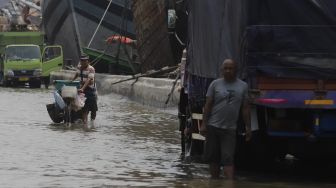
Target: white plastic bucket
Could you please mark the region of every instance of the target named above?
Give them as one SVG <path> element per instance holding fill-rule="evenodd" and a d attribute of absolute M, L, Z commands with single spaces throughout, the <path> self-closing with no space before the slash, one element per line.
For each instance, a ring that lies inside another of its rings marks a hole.
<path fill-rule="evenodd" d="M 77 87 L 73 86 L 63 86 L 61 92 L 62 98 L 70 98 L 75 99 L 77 96 Z"/>

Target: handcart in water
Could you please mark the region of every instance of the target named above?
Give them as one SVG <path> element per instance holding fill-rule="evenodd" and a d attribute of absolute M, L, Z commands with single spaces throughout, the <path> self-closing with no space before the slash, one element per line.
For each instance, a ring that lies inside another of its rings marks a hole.
<path fill-rule="evenodd" d="M 48 113 L 50 117 L 54 123 L 59 123 L 63 122 L 67 124 L 73 123 L 77 120 L 82 118 L 82 107 L 84 106 L 85 100 L 84 94 L 80 93 L 81 94 L 78 94 L 78 90 L 80 86 L 80 81 L 59 80 L 55 80 L 54 83 L 55 87 L 54 96 L 55 102 L 51 104 L 46 105 Z"/>

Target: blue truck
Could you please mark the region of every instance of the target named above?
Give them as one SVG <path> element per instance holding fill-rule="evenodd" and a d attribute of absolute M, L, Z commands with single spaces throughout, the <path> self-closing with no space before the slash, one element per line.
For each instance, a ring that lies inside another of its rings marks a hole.
<path fill-rule="evenodd" d="M 288 154 L 303 160 L 312 159 L 335 160 L 336 154 L 336 91 L 336 2 L 328 0 L 313 1 L 309 0 L 283 0 L 279 1 L 265 0 L 219 0 L 207 1 L 195 0 L 185 2 L 188 15 L 188 28 L 187 57 L 186 82 L 184 87 L 188 95 L 185 110 L 180 117 L 186 117 L 183 126 L 189 127 L 190 131 L 182 141 L 185 145 L 187 155 L 196 156 L 202 154 L 204 138 L 199 136 L 199 127 L 207 89 L 212 80 L 220 76 L 218 68 L 225 59 L 231 58 L 239 63 L 239 69 L 238 76 L 248 83 L 252 118 L 253 138 L 249 144 L 243 141 L 244 134 L 244 126 L 238 121 L 237 158 L 244 160 L 244 158 L 259 160 L 260 162 L 271 161 L 277 158 L 283 158 Z"/>

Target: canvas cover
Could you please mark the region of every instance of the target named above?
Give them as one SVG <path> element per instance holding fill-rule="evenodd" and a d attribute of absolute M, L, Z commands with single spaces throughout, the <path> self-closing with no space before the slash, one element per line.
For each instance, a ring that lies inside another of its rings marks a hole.
<path fill-rule="evenodd" d="M 188 43 L 187 47 L 188 61 L 188 69 L 189 73 L 203 77 L 210 78 L 215 78 L 219 76 L 218 66 L 227 58 L 234 58 L 238 57 L 239 46 L 241 33 L 241 29 L 244 27 L 243 20 L 245 17 L 244 4 L 243 0 L 213 0 L 209 1 L 199 0 L 188 0 Z"/>
<path fill-rule="evenodd" d="M 263 74 L 268 76 L 315 79 L 336 79 L 336 0 L 330 0 L 213 0 L 209 1 L 197 0 L 188 0 L 188 34 L 189 38 L 188 47 L 188 73 L 206 78 L 216 78 L 220 76 L 219 67 L 226 58 L 232 58 L 239 62 L 239 68 L 241 73 L 249 73 L 240 75 L 245 76 L 253 74 Z"/>

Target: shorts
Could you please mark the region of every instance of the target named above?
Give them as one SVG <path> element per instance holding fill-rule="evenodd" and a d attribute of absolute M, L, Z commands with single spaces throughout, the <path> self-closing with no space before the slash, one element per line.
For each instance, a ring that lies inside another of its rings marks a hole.
<path fill-rule="evenodd" d="M 85 100 L 85 104 L 83 108 L 83 111 L 92 111 L 90 112 L 94 111 L 98 111 L 97 101 L 96 98 L 92 97 L 90 97 Z"/>
<path fill-rule="evenodd" d="M 236 141 L 236 130 L 231 130 L 218 128 L 213 126 L 208 126 L 207 129 L 207 135 L 205 143 L 205 148 L 203 157 L 206 162 L 211 163 L 219 164 L 225 166 L 230 166 L 234 164 L 234 157 Z"/>
<path fill-rule="evenodd" d="M 84 92 L 86 99 L 85 104 L 83 108 L 84 111 L 98 111 L 97 100 L 96 89 L 94 88 L 87 87 L 84 91 Z"/>

